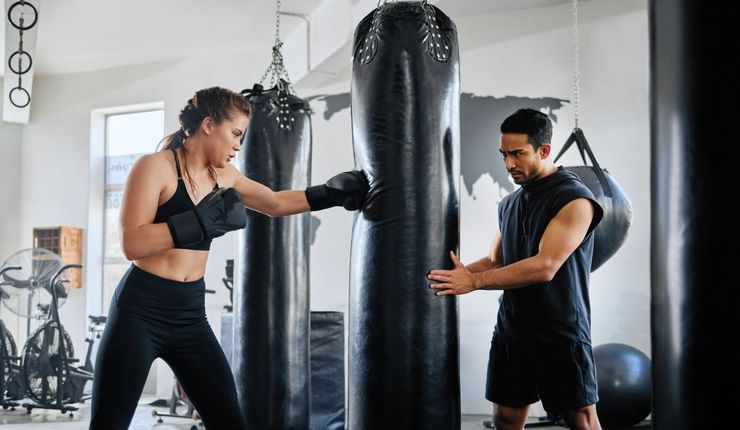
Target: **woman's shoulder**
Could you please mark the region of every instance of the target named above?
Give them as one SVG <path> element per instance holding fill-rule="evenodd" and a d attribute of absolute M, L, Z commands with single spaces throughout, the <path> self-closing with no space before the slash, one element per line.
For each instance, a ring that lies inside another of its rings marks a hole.
<path fill-rule="evenodd" d="M 147 167 L 161 168 L 166 166 L 173 165 L 174 167 L 174 160 L 172 152 L 173 151 L 165 150 L 155 152 L 143 155 L 139 157 L 136 163 L 141 165 Z"/>
<path fill-rule="evenodd" d="M 239 177 L 243 176 L 239 170 L 232 164 L 228 163 L 225 167 L 221 168 L 215 168 L 216 173 L 217 177 L 217 181 L 220 187 L 234 187 L 237 182 Z"/>
<path fill-rule="evenodd" d="M 139 157 L 132 168 L 131 174 L 145 175 L 148 177 L 156 177 L 154 176 L 164 177 L 169 176 L 171 170 L 173 174 L 175 170 L 174 161 L 171 151 L 160 151 L 143 155 Z"/>

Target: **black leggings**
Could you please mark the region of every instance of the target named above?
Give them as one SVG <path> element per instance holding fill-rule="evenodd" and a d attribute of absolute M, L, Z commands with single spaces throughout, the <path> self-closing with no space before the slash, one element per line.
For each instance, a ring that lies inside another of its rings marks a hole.
<path fill-rule="evenodd" d="M 156 357 L 162 358 L 172 369 L 207 428 L 213 430 L 243 430 L 245 426 L 239 408 L 233 376 L 223 352 L 206 319 L 204 304 L 205 286 L 203 279 L 189 282 L 172 281 L 149 273 L 132 265 L 120 282 L 111 303 L 107 321 L 96 359 L 92 401 L 90 430 L 126 430 L 131 421 L 152 363 Z"/>

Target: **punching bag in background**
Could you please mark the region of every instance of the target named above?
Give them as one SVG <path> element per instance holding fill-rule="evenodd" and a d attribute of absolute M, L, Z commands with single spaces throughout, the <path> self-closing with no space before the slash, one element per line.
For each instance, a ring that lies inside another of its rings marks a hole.
<path fill-rule="evenodd" d="M 314 312 L 310 315 L 311 327 L 311 421 L 310 430 L 345 430 L 345 371 L 344 314 L 340 312 Z"/>
<path fill-rule="evenodd" d="M 738 429 L 737 411 L 740 400 L 740 355 L 737 350 L 740 321 L 740 291 L 738 287 L 738 211 L 734 207 L 738 194 L 734 155 L 723 149 L 736 133 L 739 110 L 737 72 L 721 54 L 740 51 L 740 38 L 733 36 L 739 15 L 712 3 L 687 0 L 653 0 L 648 2 L 650 42 L 651 164 L 651 348 L 653 368 L 653 394 L 652 429 L 660 430 Z"/>
<path fill-rule="evenodd" d="M 565 169 L 575 173 L 591 191 L 604 212 L 602 220 L 594 231 L 594 246 L 591 272 L 595 271 L 617 252 L 626 239 L 632 220 L 632 204 L 626 193 L 607 170 L 601 168 L 592 151 L 581 129 L 576 127 L 554 160 L 555 162 L 575 143 L 579 150 L 584 165 L 565 167 Z M 590 159 L 592 166 L 587 165 L 586 156 Z"/>
<path fill-rule="evenodd" d="M 371 183 L 365 206 L 355 220 L 351 255 L 349 428 L 353 430 L 460 429 L 460 417 L 457 302 L 455 297 L 436 297 L 428 287 L 427 275 L 432 268 L 452 268 L 449 251 L 458 249 L 459 235 L 458 203 L 459 195 L 459 70 L 457 35 L 454 23 L 437 8 L 424 2 L 385 3 L 362 20 L 355 32 L 351 89 L 353 138 L 357 168 L 365 171 Z"/>
<path fill-rule="evenodd" d="M 309 249 L 310 219 L 308 214 L 272 218 L 249 210 L 246 227 L 240 232 L 237 255 L 237 277 L 234 290 L 234 373 L 242 411 L 249 429 L 280 430 L 286 429 L 305 430 L 309 428 L 310 397 L 309 380 Z M 274 190 L 303 189 L 309 185 L 311 145 L 310 109 L 308 103 L 287 91 L 288 83 L 281 80 L 278 87 L 263 90 L 259 85 L 245 92 L 252 109 L 248 127 L 239 156 L 239 168 L 244 175 Z"/>

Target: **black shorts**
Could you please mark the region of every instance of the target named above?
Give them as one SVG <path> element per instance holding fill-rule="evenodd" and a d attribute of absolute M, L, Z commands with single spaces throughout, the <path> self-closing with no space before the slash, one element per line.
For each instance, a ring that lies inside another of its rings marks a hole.
<path fill-rule="evenodd" d="M 590 344 L 578 341 L 563 343 L 528 342 L 510 342 L 494 331 L 489 357 L 486 387 L 486 398 L 493 403 L 510 407 L 523 407 L 541 400 L 546 411 L 551 412 L 563 412 L 578 409 L 598 402 L 597 385 L 593 354 Z"/>

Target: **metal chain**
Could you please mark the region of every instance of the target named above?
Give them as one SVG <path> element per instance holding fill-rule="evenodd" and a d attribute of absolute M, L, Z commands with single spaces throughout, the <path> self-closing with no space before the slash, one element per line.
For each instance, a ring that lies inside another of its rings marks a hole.
<path fill-rule="evenodd" d="M 19 21 L 19 45 L 17 53 L 18 53 L 18 68 L 17 72 L 18 80 L 18 84 L 16 87 L 12 88 L 9 94 L 9 101 L 16 107 L 20 109 L 26 107 L 30 102 L 30 95 L 27 90 L 22 87 L 22 75 L 24 74 L 22 61 L 23 57 L 22 52 L 23 54 L 24 12 L 21 10 Z M 25 103 L 21 102 L 19 103 L 14 100 L 13 95 L 17 90 L 27 95 Z M 22 0 L 20 2 L 21 7 L 25 6 L 25 2 Z M 9 13 L 8 19 L 11 20 Z M 27 54 L 30 60 L 30 54 Z M 10 65 L 11 71 L 12 69 L 12 65 Z"/>
<path fill-rule="evenodd" d="M 19 37 L 18 58 L 18 87 L 22 89 L 22 63 L 23 41 L 23 31 L 22 29 L 24 25 L 24 14 L 25 13 L 21 12 L 19 21 L 21 29 L 19 31 Z M 21 1 L 21 5 L 24 6 L 25 5 L 24 1 Z M 11 103 L 16 104 L 11 98 Z"/>
<path fill-rule="evenodd" d="M 276 17 L 276 31 L 274 44 L 272 48 L 272 59 L 270 64 L 261 78 L 260 83 L 264 84 L 269 75 L 270 77 L 270 81 L 268 87 L 277 86 L 282 90 L 284 90 L 292 94 L 293 91 L 290 79 L 287 71 L 284 65 L 284 59 L 281 51 L 283 44 L 280 38 L 280 18 L 281 0 L 277 0 Z M 281 79 L 286 81 L 288 83 L 287 88 L 282 88 L 283 86 Z"/>
<path fill-rule="evenodd" d="M 275 45 L 281 44 L 281 41 L 279 36 L 280 34 L 280 22 L 281 22 L 280 18 L 281 0 L 277 0 L 276 5 L 276 28 L 275 41 Z"/>
<path fill-rule="evenodd" d="M 579 113 L 579 95 L 580 97 L 579 88 L 580 83 L 579 80 L 579 46 L 578 23 L 578 0 L 572 0 L 572 31 L 573 53 L 573 58 L 574 78 L 573 82 L 574 96 L 574 111 L 575 129 L 578 129 Z"/>

